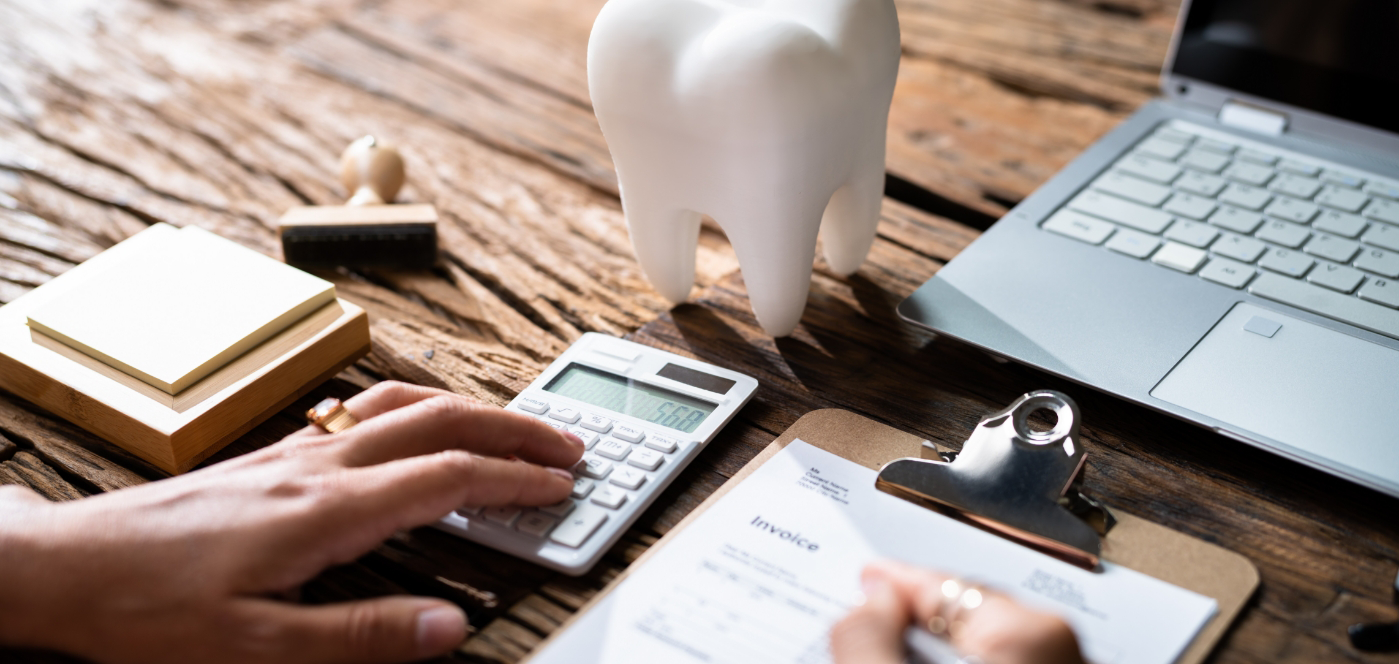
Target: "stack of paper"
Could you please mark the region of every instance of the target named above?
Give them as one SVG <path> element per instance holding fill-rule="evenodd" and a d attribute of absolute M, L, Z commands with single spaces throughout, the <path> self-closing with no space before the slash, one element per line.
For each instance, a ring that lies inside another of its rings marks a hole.
<path fill-rule="evenodd" d="M 100 361 L 174 395 L 336 298 L 333 284 L 200 229 L 189 226 L 176 232 L 173 228 L 136 254 L 106 269 L 102 277 L 41 306 L 28 317 L 29 326 Z"/>

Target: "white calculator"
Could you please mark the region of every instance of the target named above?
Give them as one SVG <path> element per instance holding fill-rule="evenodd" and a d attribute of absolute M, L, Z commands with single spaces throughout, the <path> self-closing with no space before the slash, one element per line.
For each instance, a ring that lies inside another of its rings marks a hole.
<path fill-rule="evenodd" d="M 749 376 L 607 335 L 588 332 L 575 343 L 509 404 L 506 409 L 534 417 L 583 438 L 587 450 L 575 470 L 572 497 L 542 508 L 514 507 L 462 508 L 436 522 L 438 528 L 571 575 L 584 574 L 752 396 L 758 382 Z"/>

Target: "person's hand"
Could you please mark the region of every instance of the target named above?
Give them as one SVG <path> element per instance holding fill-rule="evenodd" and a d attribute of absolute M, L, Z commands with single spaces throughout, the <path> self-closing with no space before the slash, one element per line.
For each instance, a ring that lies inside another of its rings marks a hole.
<path fill-rule="evenodd" d="M 0 486 L 0 644 L 58 650 L 103 662 L 398 662 L 443 654 L 465 639 L 466 615 L 455 605 L 438 599 L 394 597 L 320 606 L 302 606 L 274 599 L 332 565 L 352 561 L 400 529 L 426 524 L 463 505 L 546 505 L 568 497 L 573 483 L 567 469 L 581 458 L 583 443 L 540 422 L 441 391 L 385 382 L 345 402 L 360 424 L 335 435 L 311 426 L 265 449 L 182 476 L 67 503 L 49 503 L 28 489 Z"/>
<path fill-rule="evenodd" d="M 948 618 L 949 609 L 944 611 L 942 585 L 949 577 L 899 563 L 887 561 L 867 565 L 861 578 L 865 601 L 834 626 L 831 633 L 831 648 L 836 664 L 899 664 L 905 661 L 903 630 L 911 624 L 926 625 L 935 617 Z M 1069 626 L 1055 615 L 1030 609 L 1001 594 L 982 589 L 983 601 L 976 609 L 963 609 L 955 619 L 961 623 L 948 634 L 951 645 L 964 656 L 975 656 L 987 664 L 1084 664 L 1077 640 Z"/>

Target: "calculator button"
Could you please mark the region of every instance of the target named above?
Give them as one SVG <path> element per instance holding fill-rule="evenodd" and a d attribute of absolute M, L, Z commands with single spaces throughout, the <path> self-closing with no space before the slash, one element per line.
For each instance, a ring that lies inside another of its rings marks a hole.
<path fill-rule="evenodd" d="M 646 481 L 646 474 L 637 468 L 621 467 L 611 474 L 609 481 L 613 484 L 627 489 L 634 490 L 640 487 Z"/>
<path fill-rule="evenodd" d="M 575 505 L 572 499 L 565 499 L 557 503 L 538 508 L 540 512 L 561 518 L 568 515 L 574 509 Z M 588 482 L 588 491 L 590 491 L 592 484 L 591 480 L 581 479 L 575 481 L 575 494 L 578 481 Z"/>
<path fill-rule="evenodd" d="M 473 516 L 479 515 L 483 508 L 480 506 L 472 506 L 470 507 L 462 507 L 455 510 L 455 513 L 460 516 L 465 518 L 469 518 Z"/>
<path fill-rule="evenodd" d="M 514 522 L 521 512 L 521 508 L 514 506 L 497 506 L 485 509 L 483 513 L 486 520 L 495 523 L 507 526 Z"/>
<path fill-rule="evenodd" d="M 612 463 L 596 456 L 588 455 L 582 461 L 578 469 L 579 474 L 592 479 L 603 479 L 610 473 L 613 467 Z"/>
<path fill-rule="evenodd" d="M 532 512 L 522 516 L 516 524 L 516 530 L 525 534 L 540 538 L 544 537 L 554 526 L 557 522 L 555 518 L 539 512 Z"/>
<path fill-rule="evenodd" d="M 619 461 L 625 458 L 631 452 L 631 445 L 622 441 L 611 438 L 607 438 L 600 443 L 594 451 L 598 454 L 607 458 Z"/>
<path fill-rule="evenodd" d="M 603 416 L 592 414 L 587 414 L 581 418 L 580 426 L 599 433 L 607 433 L 613 426 L 613 421 Z"/>
<path fill-rule="evenodd" d="M 600 435 L 594 431 L 587 430 L 580 427 L 567 427 L 566 431 L 573 434 L 582 440 L 586 449 L 592 449 L 594 445 L 599 441 Z"/>
<path fill-rule="evenodd" d="M 594 493 L 590 499 L 594 503 L 612 509 L 618 509 L 624 504 L 627 498 L 626 492 L 619 488 L 607 486 L 602 488 Z"/>
<path fill-rule="evenodd" d="M 679 441 L 670 437 L 653 435 L 646 439 L 645 445 L 650 448 L 667 453 L 672 453 L 679 447 Z"/>
<path fill-rule="evenodd" d="M 573 489 L 571 493 L 571 498 L 581 499 L 585 498 L 594 488 L 595 484 L 593 480 L 581 477 L 576 477 L 574 481 Z"/>
<path fill-rule="evenodd" d="M 549 409 L 549 404 L 542 400 L 533 398 L 521 397 L 516 400 L 517 407 L 528 412 L 535 414 L 545 414 Z"/>
<path fill-rule="evenodd" d="M 587 506 L 581 506 L 576 512 L 567 518 L 554 529 L 549 539 L 561 545 L 576 548 L 581 546 L 607 520 L 608 515 L 604 510 Z"/>
<path fill-rule="evenodd" d="M 555 407 L 549 413 L 550 418 L 569 424 L 573 424 L 578 422 L 581 416 L 580 412 L 577 409 L 564 407 Z"/>
<path fill-rule="evenodd" d="M 662 454 L 655 450 L 647 448 L 642 448 L 630 456 L 628 463 L 634 466 L 648 470 L 654 470 L 660 466 L 664 458 Z"/>
<path fill-rule="evenodd" d="M 619 439 L 632 443 L 640 443 L 646 435 L 640 429 L 626 424 L 618 423 L 611 430 L 611 435 Z"/>
<path fill-rule="evenodd" d="M 559 431 L 564 431 L 567 427 L 566 423 L 554 421 L 544 420 L 545 423 L 552 428 Z"/>

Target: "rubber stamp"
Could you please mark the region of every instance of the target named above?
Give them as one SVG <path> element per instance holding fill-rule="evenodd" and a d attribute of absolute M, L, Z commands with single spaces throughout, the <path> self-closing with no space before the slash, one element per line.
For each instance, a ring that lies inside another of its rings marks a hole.
<path fill-rule="evenodd" d="M 278 222 L 285 262 L 305 268 L 368 267 L 423 269 L 431 267 L 436 258 L 437 236 L 437 216 L 434 206 L 426 204 L 392 204 L 406 177 L 404 161 L 396 149 L 370 135 L 352 142 L 342 155 L 340 163 L 341 180 L 350 196 L 346 204 L 334 206 L 298 206 L 286 212 Z"/>

